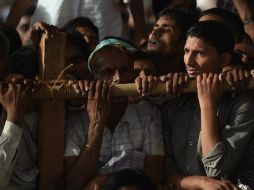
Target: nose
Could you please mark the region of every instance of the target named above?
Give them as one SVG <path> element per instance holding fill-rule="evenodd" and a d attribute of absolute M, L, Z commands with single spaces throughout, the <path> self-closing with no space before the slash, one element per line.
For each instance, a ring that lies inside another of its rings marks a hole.
<path fill-rule="evenodd" d="M 184 55 L 184 59 L 185 65 L 189 66 L 193 66 L 195 61 L 195 57 L 193 53 L 191 52 L 186 53 Z"/>
<path fill-rule="evenodd" d="M 117 83 L 117 84 L 121 82 L 121 78 L 120 74 L 118 70 L 116 70 L 114 76 L 113 77 L 113 81 L 111 82 L 116 83 Z"/>
<path fill-rule="evenodd" d="M 152 36 L 157 36 L 157 37 L 161 35 L 163 31 L 163 29 L 159 27 L 158 28 L 154 28 L 152 31 Z"/>

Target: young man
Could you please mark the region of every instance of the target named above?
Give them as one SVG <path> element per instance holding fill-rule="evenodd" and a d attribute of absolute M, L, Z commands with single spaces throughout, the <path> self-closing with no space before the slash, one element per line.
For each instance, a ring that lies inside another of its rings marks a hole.
<path fill-rule="evenodd" d="M 64 27 L 63 27 L 65 31 L 69 32 L 67 33 L 72 33 L 76 31 L 80 33 L 88 44 L 90 45 L 91 51 L 93 51 L 99 42 L 99 31 L 98 29 L 91 20 L 87 17 L 80 17 L 73 19 L 66 23 Z"/>
<path fill-rule="evenodd" d="M 160 13 L 159 18 L 156 23 L 152 31 L 149 36 L 147 47 L 147 51 L 154 56 L 156 63 L 157 63 L 158 75 L 165 75 L 171 72 L 184 72 L 184 65 L 182 59 L 183 52 L 182 51 L 186 37 L 186 31 L 194 22 L 193 16 L 181 10 L 171 8 L 167 8 Z"/>
<path fill-rule="evenodd" d="M 184 61 L 186 66 L 186 70 L 189 77 L 197 80 L 197 95 L 191 94 L 170 100 L 163 110 L 163 116 L 165 131 L 167 158 L 167 183 L 171 183 L 178 189 L 237 189 L 232 182 L 227 181 L 234 173 L 245 151 L 253 132 L 254 116 L 252 110 L 254 107 L 253 100 L 240 96 L 233 98 L 227 94 L 223 94 L 223 81 L 220 74 L 222 67 L 230 63 L 232 53 L 234 45 L 234 40 L 228 28 L 221 23 L 213 21 L 204 21 L 197 23 L 188 30 L 187 35 L 187 39 L 184 49 Z"/>
<path fill-rule="evenodd" d="M 124 41 L 109 38 L 102 41 L 90 56 L 89 63 L 89 67 L 95 78 L 98 82 L 91 82 L 88 94 L 87 113 L 83 112 L 83 119 L 78 118 L 67 127 L 66 134 L 65 161 L 66 175 L 67 183 L 72 189 L 91 188 L 96 185 L 100 189 L 107 178 L 107 174 L 128 168 L 138 168 L 143 170 L 151 179 L 155 183 L 159 183 L 161 179 L 164 156 L 164 151 L 162 137 L 162 129 L 159 110 L 154 106 L 145 101 L 135 104 L 128 104 L 128 98 L 115 98 L 111 100 L 111 97 L 109 84 L 126 83 L 134 82 L 133 68 L 133 64 L 128 51 L 133 48 Z M 80 91 L 85 90 L 80 87 Z"/>

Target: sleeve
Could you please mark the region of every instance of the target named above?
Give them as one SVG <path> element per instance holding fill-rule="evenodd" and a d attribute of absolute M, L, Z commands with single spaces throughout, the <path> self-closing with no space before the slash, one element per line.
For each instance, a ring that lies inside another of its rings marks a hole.
<path fill-rule="evenodd" d="M 4 182 L 3 181 L 8 183 L 9 179 L 6 178 L 11 176 L 9 175 L 11 174 L 15 164 L 16 154 L 22 135 L 22 129 L 18 126 L 10 121 L 6 121 L 4 127 L 4 128 L 0 137 L 0 182 Z"/>
<path fill-rule="evenodd" d="M 234 106 L 232 106 L 226 126 L 223 127 L 221 134 L 222 141 L 217 144 L 212 151 L 208 153 L 209 154 L 202 158 L 202 162 L 204 166 L 207 176 L 221 178 L 219 177 L 224 177 L 231 173 L 235 171 L 236 168 L 239 164 L 244 153 L 247 148 L 253 133 L 254 125 L 254 115 L 253 111 L 254 107 L 252 100 L 248 101 L 243 101 L 239 100 Z"/>
<path fill-rule="evenodd" d="M 145 127 L 146 131 L 145 131 L 143 147 L 144 153 L 145 151 L 147 155 L 160 155 L 164 156 L 165 155 L 164 150 L 164 146 L 162 130 L 162 124 L 160 112 L 158 108 L 154 106 L 151 105 L 151 107 L 148 107 L 144 109 L 143 114 L 143 126 Z"/>

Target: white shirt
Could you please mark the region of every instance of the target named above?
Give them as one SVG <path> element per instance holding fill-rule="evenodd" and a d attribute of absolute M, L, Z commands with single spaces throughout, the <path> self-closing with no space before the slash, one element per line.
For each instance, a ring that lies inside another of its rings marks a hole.
<path fill-rule="evenodd" d="M 217 5 L 217 0 L 196 0 L 197 7 L 200 8 L 201 11 L 204 11 L 208 9 L 215 8 Z"/>
<path fill-rule="evenodd" d="M 36 141 L 37 143 L 37 125 L 38 117 L 37 113 L 28 113 L 24 118 L 24 123 L 22 128 L 11 122 L 7 121 L 5 123 L 0 139 L 0 190 L 8 189 L 16 189 L 17 187 L 20 189 L 35 189 L 36 185 L 36 178 L 39 172 L 37 165 L 37 150 L 38 152 Z M 12 186 L 12 188 L 9 187 Z"/>
<path fill-rule="evenodd" d="M 0 137 L 0 172 L 0 189 L 2 189 L 8 184 L 9 184 L 11 176 L 15 166 L 16 160 L 16 154 L 22 135 L 22 131 L 23 131 L 20 127 L 13 123 L 8 121 L 6 121 L 4 127 L 4 128 Z"/>
<path fill-rule="evenodd" d="M 57 25 L 55 26 L 61 27 L 69 21 L 77 17 L 84 16 L 89 17 L 99 29 L 100 40 L 107 36 L 114 36 L 121 37 L 122 33 L 123 25 L 120 12 L 119 2 L 114 0 L 38 0 L 37 8 L 32 18 L 31 24 L 33 24 L 38 21 L 42 21 L 52 25 Z"/>

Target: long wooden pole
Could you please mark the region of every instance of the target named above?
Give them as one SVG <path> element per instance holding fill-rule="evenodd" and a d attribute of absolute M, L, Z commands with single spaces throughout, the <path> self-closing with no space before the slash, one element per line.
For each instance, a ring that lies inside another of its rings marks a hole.
<path fill-rule="evenodd" d="M 37 91 L 35 91 L 33 95 L 33 99 L 38 101 L 54 99 L 57 100 L 65 100 L 70 99 L 83 98 L 87 96 L 86 92 L 82 94 L 77 94 L 73 88 L 69 86 L 68 86 L 66 81 L 62 81 L 59 83 L 54 84 L 51 80 L 50 82 L 43 82 L 40 86 Z M 131 96 L 138 95 L 138 93 L 136 87 L 134 83 L 129 83 L 131 84 L 113 84 L 112 87 L 112 96 L 115 97 Z M 166 92 L 165 87 L 165 83 L 160 83 L 151 91 L 150 95 L 154 95 L 165 94 Z M 196 90 L 196 80 L 192 80 L 187 87 L 183 89 L 183 93 L 188 93 L 195 92 Z M 249 83 L 244 89 L 254 89 L 254 79 L 251 79 Z M 225 90 L 228 91 L 231 89 L 225 84 Z"/>

